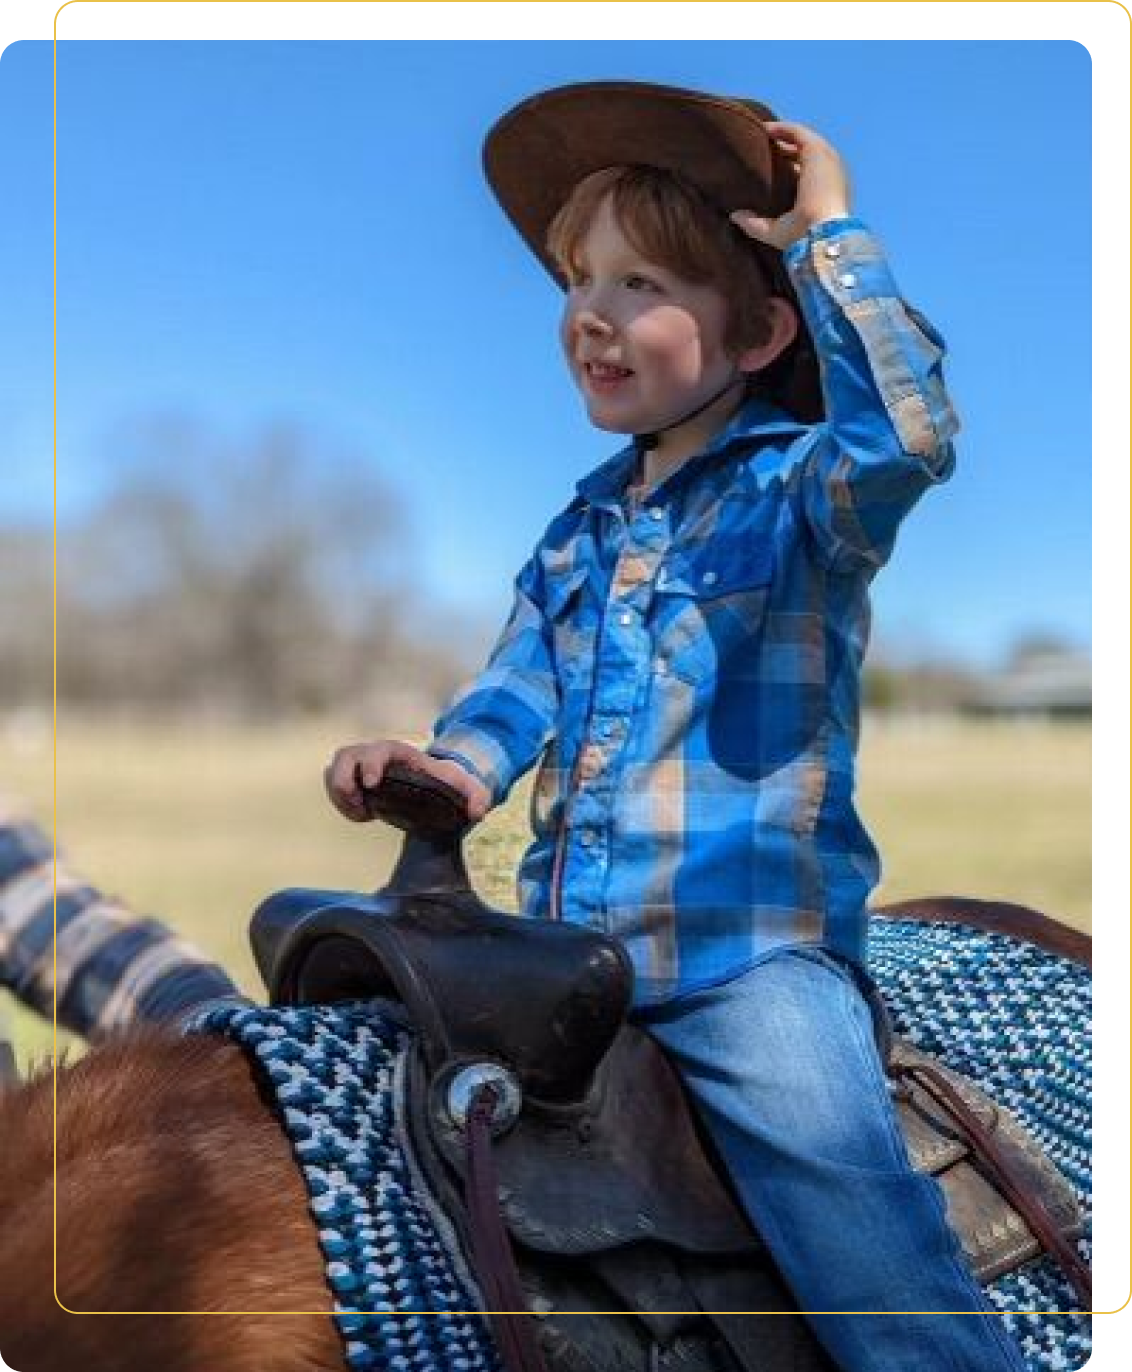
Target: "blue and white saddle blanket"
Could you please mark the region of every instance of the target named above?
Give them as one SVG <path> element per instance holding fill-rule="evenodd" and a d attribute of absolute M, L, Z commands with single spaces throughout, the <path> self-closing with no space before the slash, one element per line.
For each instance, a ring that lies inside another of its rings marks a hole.
<path fill-rule="evenodd" d="M 474 1278 L 466 1266 L 452 1226 L 434 1202 L 414 1162 L 406 1130 L 405 1066 L 410 1034 L 388 1003 L 352 1002 L 322 1007 L 268 1008 L 221 1004 L 201 1010 L 190 1030 L 220 1032 L 244 1045 L 274 1087 L 278 1106 L 308 1187 L 348 1365 L 357 1372 L 501 1372 Z M 1078 964 L 1007 937 L 954 925 L 876 920 L 870 929 L 870 968 L 888 1005 L 896 1032 L 972 1080 L 1022 1121 L 1074 1185 L 1087 1217 L 1090 1212 L 1090 978 Z M 1089 1316 L 1079 1313 L 1073 1292 L 1051 1259 L 1041 1258 L 987 1285 L 988 1297 L 1020 1344 L 1031 1372 L 1064 1372 L 1081 1367 L 1090 1354 Z M 1079 1249 L 1089 1259 L 1089 1227 Z"/>

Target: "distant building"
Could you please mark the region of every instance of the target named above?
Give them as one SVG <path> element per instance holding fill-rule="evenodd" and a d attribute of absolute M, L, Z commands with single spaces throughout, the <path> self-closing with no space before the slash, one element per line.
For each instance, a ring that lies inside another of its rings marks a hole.
<path fill-rule="evenodd" d="M 966 701 L 967 712 L 985 715 L 1074 719 L 1091 717 L 1091 661 L 1088 654 L 1079 650 L 1050 645 L 1017 651 L 1006 667 L 979 680 Z"/>

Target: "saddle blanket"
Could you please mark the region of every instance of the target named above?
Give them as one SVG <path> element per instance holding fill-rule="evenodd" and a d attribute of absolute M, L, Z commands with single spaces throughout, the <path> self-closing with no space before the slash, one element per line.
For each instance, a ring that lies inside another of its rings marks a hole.
<path fill-rule="evenodd" d="M 483 1303 L 448 1219 L 435 1203 L 412 1157 L 406 1126 L 405 1063 L 411 1035 L 389 1002 L 347 1002 L 321 1007 L 267 1008 L 215 1003 L 190 1021 L 189 1031 L 225 1033 L 254 1056 L 273 1091 L 309 1191 L 347 1364 L 358 1372 L 501 1372 L 487 1322 L 478 1312 Z M 870 968 L 889 1007 L 896 1032 L 974 1081 L 1029 1127 L 1077 1190 L 1086 1218 L 1090 1213 L 1090 981 L 1087 969 L 1025 943 L 958 925 L 875 920 L 870 929 Z M 1078 1310 L 1073 1292 L 1051 1259 L 1041 1258 L 987 1285 L 988 1297 L 1020 1344 L 1030 1372 L 1068 1372 L 1081 1367 L 1090 1353 L 1089 1317 Z M 1079 1251 L 1089 1260 L 1088 1224 Z"/>

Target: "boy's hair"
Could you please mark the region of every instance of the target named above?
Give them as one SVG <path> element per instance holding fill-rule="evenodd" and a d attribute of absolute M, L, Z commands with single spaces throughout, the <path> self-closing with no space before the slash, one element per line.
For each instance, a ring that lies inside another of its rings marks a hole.
<path fill-rule="evenodd" d="M 687 178 L 677 172 L 643 165 L 606 167 L 579 181 L 548 227 L 546 248 L 564 273 L 577 266 L 577 251 L 605 197 L 611 196 L 613 213 L 627 239 L 643 256 L 689 281 L 713 286 L 726 300 L 728 311 L 723 343 L 733 354 L 762 343 L 768 337 L 764 303 L 771 293 L 769 277 L 752 244 Z"/>

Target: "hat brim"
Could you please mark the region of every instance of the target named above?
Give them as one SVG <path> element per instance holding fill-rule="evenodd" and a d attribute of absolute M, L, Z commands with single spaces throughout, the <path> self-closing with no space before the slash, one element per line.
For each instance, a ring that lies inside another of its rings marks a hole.
<path fill-rule="evenodd" d="M 591 173 L 613 165 L 647 165 L 682 173 L 724 214 L 744 208 L 775 218 L 793 206 L 797 176 L 766 130 L 764 120 L 775 118 L 768 106 L 652 83 L 605 81 L 570 84 L 533 95 L 506 113 L 488 132 L 482 153 L 486 177 L 503 210 L 542 265 L 561 286 L 563 275 L 546 246 L 548 228 L 576 185 Z M 822 411 L 815 358 L 808 339 L 803 338 L 774 369 L 776 376 L 792 375 L 780 384 L 787 407 L 806 420 L 819 417 Z M 794 293 L 777 251 L 752 243 L 771 276 L 774 290 L 793 299 Z"/>

